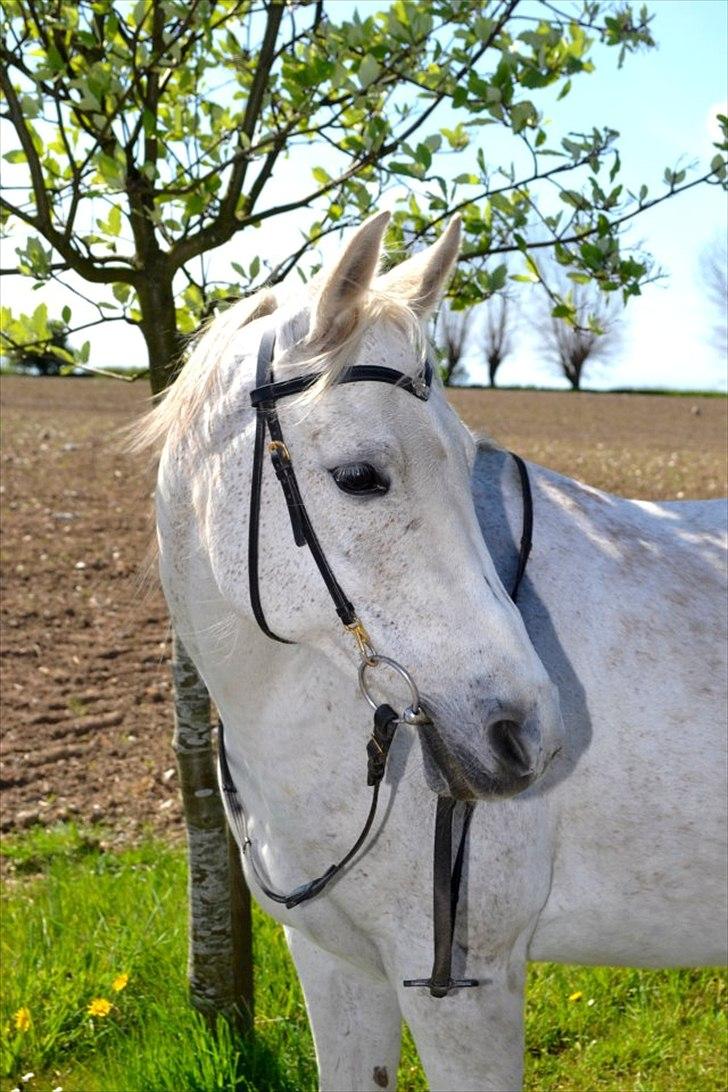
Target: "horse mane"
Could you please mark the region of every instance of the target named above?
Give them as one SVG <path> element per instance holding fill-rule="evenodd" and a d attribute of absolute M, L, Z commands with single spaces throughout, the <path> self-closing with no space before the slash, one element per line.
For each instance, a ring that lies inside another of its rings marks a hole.
<path fill-rule="evenodd" d="M 273 312 L 278 307 L 275 295 L 270 290 L 263 290 L 232 305 L 221 314 L 212 316 L 198 337 L 190 354 L 172 385 L 167 389 L 157 405 L 134 424 L 129 432 L 129 448 L 133 451 L 155 450 L 161 447 L 172 428 L 186 432 L 211 393 L 219 371 L 216 365 L 238 330 L 258 318 Z"/>
<path fill-rule="evenodd" d="M 159 450 L 171 432 L 181 435 L 189 434 L 191 427 L 220 380 L 220 365 L 239 330 L 250 323 L 279 309 L 279 301 L 273 289 L 265 289 L 234 304 L 208 321 L 176 379 L 153 409 L 145 414 L 127 433 L 129 449 L 133 451 Z M 364 331 L 376 321 L 390 320 L 420 353 L 425 345 L 421 321 L 409 305 L 400 298 L 372 287 L 358 307 L 353 308 L 346 323 L 335 323 L 322 340 L 310 345 L 311 352 L 305 358 L 306 370 L 318 372 L 321 378 L 301 399 L 309 402 L 315 400 L 335 383 L 348 363 Z M 303 346 L 308 347 L 304 335 Z"/>

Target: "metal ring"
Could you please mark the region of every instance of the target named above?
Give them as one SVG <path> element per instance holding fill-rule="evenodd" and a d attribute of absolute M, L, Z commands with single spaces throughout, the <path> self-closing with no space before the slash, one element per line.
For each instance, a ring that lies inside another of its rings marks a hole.
<path fill-rule="evenodd" d="M 408 709 L 417 714 L 420 710 L 420 699 L 417 687 L 411 675 L 402 665 L 388 657 L 375 653 L 370 660 L 362 661 L 358 670 L 358 675 L 360 690 L 370 706 L 375 712 L 381 703 L 376 701 L 372 696 L 367 686 L 366 679 L 366 670 L 383 664 L 395 671 L 409 686 L 411 699 Z"/>

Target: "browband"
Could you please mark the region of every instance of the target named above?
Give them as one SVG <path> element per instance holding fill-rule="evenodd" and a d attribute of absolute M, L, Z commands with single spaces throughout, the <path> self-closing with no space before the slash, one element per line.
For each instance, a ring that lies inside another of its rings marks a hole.
<path fill-rule="evenodd" d="M 422 375 L 413 378 L 394 369 L 382 366 L 368 365 L 353 366 L 345 370 L 337 379 L 336 386 L 361 381 L 383 382 L 396 386 L 425 402 L 429 397 L 433 371 L 430 361 L 426 358 Z M 296 378 L 263 384 L 256 387 L 250 394 L 251 404 L 256 407 L 261 404 L 272 402 L 307 391 L 322 377 L 318 374 L 310 373 Z"/>

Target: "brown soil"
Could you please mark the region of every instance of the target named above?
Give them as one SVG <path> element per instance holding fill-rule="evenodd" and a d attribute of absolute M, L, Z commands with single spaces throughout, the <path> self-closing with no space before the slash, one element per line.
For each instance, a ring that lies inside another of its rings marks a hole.
<path fill-rule="evenodd" d="M 146 825 L 162 833 L 182 833 L 181 812 L 171 747 L 171 694 L 168 674 L 169 628 L 163 600 L 153 577 L 145 578 L 151 537 L 153 473 L 145 459 L 122 454 L 114 434 L 144 409 L 148 391 L 143 386 L 100 380 L 11 378 L 4 378 L 0 390 L 3 426 L 2 475 L 2 691 L 3 737 L 0 777 L 4 793 L 0 829 L 7 831 L 69 817 L 104 822 L 122 835 L 133 835 Z M 653 498 L 719 496 L 726 488 L 726 400 L 720 399 L 517 392 L 455 391 L 451 399 L 466 421 L 526 456 L 615 492 Z"/>

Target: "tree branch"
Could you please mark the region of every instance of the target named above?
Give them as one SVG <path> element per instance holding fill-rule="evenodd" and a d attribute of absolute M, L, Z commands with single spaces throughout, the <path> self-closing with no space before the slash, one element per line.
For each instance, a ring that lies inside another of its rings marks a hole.
<path fill-rule="evenodd" d="M 712 170 L 702 176 L 681 186 L 675 186 L 662 196 L 640 204 L 636 208 L 625 214 L 610 221 L 610 227 L 617 227 L 638 215 L 658 205 L 672 197 L 684 192 L 717 176 L 717 172 Z M 569 236 L 560 236 L 556 235 L 550 240 L 529 242 L 528 250 L 549 248 L 557 244 L 567 245 L 571 243 L 577 243 L 597 233 L 600 229 L 595 225 L 576 232 Z M 521 250 L 517 243 L 497 247 L 483 247 L 461 253 L 458 262 L 465 262 L 477 257 L 486 257 L 493 254 L 504 253 L 512 253 Z"/>
<path fill-rule="evenodd" d="M 284 10 L 283 4 L 272 3 L 268 6 L 266 25 L 256 68 L 246 106 L 240 131 L 250 145 L 260 115 L 267 85 L 277 37 Z M 234 218 L 238 200 L 242 191 L 249 160 L 247 156 L 242 156 L 234 166 L 222 204 L 220 216 L 224 221 Z"/>
<path fill-rule="evenodd" d="M 54 247 L 64 260 L 67 268 L 77 273 L 85 279 L 95 283 L 111 284 L 115 282 L 127 283 L 136 287 L 140 278 L 140 271 L 122 266 L 98 268 L 97 259 L 85 258 L 75 250 L 62 234 L 50 225 L 42 225 L 39 219 L 11 204 L 4 198 L 0 196 L 0 207 L 6 209 L 9 214 L 16 217 L 37 231 Z"/>
<path fill-rule="evenodd" d="M 28 164 L 40 225 L 52 226 L 51 209 L 45 185 L 42 166 L 24 117 L 17 95 L 10 79 L 7 67 L 0 66 L 0 86 L 5 94 L 9 108 L 10 118 L 19 139 Z"/>

